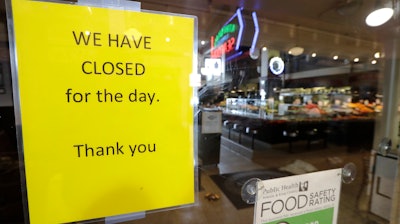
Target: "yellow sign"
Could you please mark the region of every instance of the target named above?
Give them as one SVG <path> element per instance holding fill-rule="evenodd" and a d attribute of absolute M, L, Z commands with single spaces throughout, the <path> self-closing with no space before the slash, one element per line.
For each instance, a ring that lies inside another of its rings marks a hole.
<path fill-rule="evenodd" d="M 22 128 L 23 152 L 25 161 L 28 206 L 30 223 L 63 223 L 177 206 L 194 203 L 195 197 L 194 189 L 193 108 L 190 103 L 193 91 L 189 84 L 189 77 L 193 70 L 196 18 L 164 14 L 137 12 L 46 2 L 12 0 L 12 10 L 16 51 L 17 77 Z"/>

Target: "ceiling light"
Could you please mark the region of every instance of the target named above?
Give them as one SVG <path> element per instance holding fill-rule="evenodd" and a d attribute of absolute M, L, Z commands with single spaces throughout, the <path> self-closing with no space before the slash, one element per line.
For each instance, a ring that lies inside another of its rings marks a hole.
<path fill-rule="evenodd" d="M 374 54 L 374 58 L 378 58 L 377 59 L 381 57 L 381 56 L 380 52 L 377 52 Z"/>
<path fill-rule="evenodd" d="M 312 53 L 311 55 L 312 57 L 316 57 L 316 53 Z"/>
<path fill-rule="evenodd" d="M 304 50 L 304 48 L 299 46 L 298 45 L 299 41 L 298 26 L 300 25 L 296 25 L 295 30 L 294 29 L 295 33 L 295 35 L 294 33 L 296 40 L 296 46 L 291 48 L 292 49 L 289 49 L 288 53 L 291 55 L 295 56 L 299 56 L 299 55 L 303 54 Z"/>
<path fill-rule="evenodd" d="M 375 59 L 371 61 L 371 64 L 377 64 L 377 59 L 376 61 Z"/>
<path fill-rule="evenodd" d="M 294 56 L 296 56 L 300 55 L 304 52 L 304 48 L 296 46 L 296 47 L 291 48 L 288 52 L 290 54 Z"/>
<path fill-rule="evenodd" d="M 352 60 L 356 63 L 359 62 L 360 59 L 358 58 L 354 58 L 354 60 Z"/>
<path fill-rule="evenodd" d="M 332 57 L 334 58 L 332 59 L 337 60 L 338 58 L 338 56 L 336 55 Z"/>
<path fill-rule="evenodd" d="M 385 23 L 390 20 L 394 13 L 393 7 L 385 6 L 378 0 L 377 2 L 377 6 L 374 11 L 373 11 L 367 16 L 365 21 L 368 26 L 374 27 L 379 26 Z"/>

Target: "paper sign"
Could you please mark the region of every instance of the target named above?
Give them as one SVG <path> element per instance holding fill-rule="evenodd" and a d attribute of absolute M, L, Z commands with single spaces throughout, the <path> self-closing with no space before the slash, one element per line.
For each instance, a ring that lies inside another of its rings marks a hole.
<path fill-rule="evenodd" d="M 332 170 L 323 171 L 306 174 L 261 181 L 258 184 L 257 198 L 255 206 L 255 224 L 316 224 L 337 223 L 337 218 L 339 206 L 339 202 L 341 185 L 342 169 L 334 169 Z"/>
<path fill-rule="evenodd" d="M 190 204 L 195 202 L 193 135 L 193 108 L 190 103 L 193 91 L 189 84 L 189 78 L 193 70 L 196 18 L 145 12 L 136 12 L 58 3 L 18 0 L 12 0 L 12 11 L 15 41 L 15 61 L 18 74 L 14 81 L 18 83 L 16 105 L 20 103 L 23 149 L 30 223 L 63 223 Z"/>
<path fill-rule="evenodd" d="M 202 114 L 202 125 L 201 123 L 202 130 L 201 134 L 220 133 L 222 132 L 221 122 L 222 124 L 222 112 L 220 111 L 203 111 Z"/>

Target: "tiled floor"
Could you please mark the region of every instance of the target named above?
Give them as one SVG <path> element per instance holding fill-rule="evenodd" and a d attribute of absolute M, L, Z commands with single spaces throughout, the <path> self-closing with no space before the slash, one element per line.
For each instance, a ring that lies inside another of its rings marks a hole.
<path fill-rule="evenodd" d="M 220 156 L 220 161 L 218 165 L 211 165 L 203 166 L 201 170 L 201 190 L 198 194 L 197 205 L 172 210 L 148 213 L 144 218 L 125 222 L 135 224 L 155 223 L 160 224 L 223 224 L 227 223 L 232 224 L 240 224 L 253 223 L 253 207 L 242 209 L 236 209 L 224 194 L 210 178 L 210 175 L 252 170 L 264 168 L 277 168 L 288 164 L 297 159 L 300 159 L 315 166 L 320 170 L 342 167 L 349 162 L 355 163 L 357 167 L 358 175 L 355 181 L 350 184 L 343 184 L 340 201 L 340 207 L 338 223 L 343 224 L 365 224 L 386 224 L 388 222 L 368 212 L 368 198 L 363 194 L 366 181 L 364 174 L 367 172 L 366 162 L 369 157 L 369 151 L 347 152 L 347 148 L 329 145 L 325 148 L 321 148 L 318 142 L 307 150 L 304 143 L 299 142 L 294 145 L 295 153 L 288 153 L 286 144 L 271 146 L 257 143 L 259 148 L 253 152 L 251 156 L 248 155 L 244 156 L 240 149 L 233 149 L 232 144 L 228 144 L 229 148 L 224 144 L 221 145 Z M 205 198 L 206 193 L 214 193 L 220 196 L 220 200 L 210 201 Z M 227 139 L 222 139 L 223 143 Z"/>

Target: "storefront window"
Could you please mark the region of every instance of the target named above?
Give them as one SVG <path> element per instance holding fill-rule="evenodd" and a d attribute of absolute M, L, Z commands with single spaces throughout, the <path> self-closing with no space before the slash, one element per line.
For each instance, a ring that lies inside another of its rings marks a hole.
<path fill-rule="evenodd" d="M 166 210 L 142 212 L 127 218 L 127 223 L 251 223 L 254 219 L 254 204 L 246 203 L 241 196 L 243 184 L 252 178 L 267 180 L 341 168 L 353 163 L 356 169 L 355 179 L 341 184 L 337 223 L 397 223 L 399 219 L 398 167 L 399 122 L 398 111 L 399 82 L 399 35 L 396 30 L 398 25 L 396 14 L 382 25 L 370 26 L 365 23 L 366 16 L 376 7 L 375 1 L 370 0 L 334 1 L 301 1 L 275 0 L 269 1 L 175 0 L 166 2 L 155 0 L 143 0 L 140 6 L 142 10 L 182 14 L 197 17 L 197 71 L 201 76 L 201 83 L 198 89 L 199 102 L 196 108 L 196 121 L 199 125 L 194 131 L 196 139 L 198 178 L 197 202 L 193 205 Z M 2 2 L 0 26 L 0 144 L 4 146 L 0 150 L 0 181 L 0 185 L 4 185 L 0 193 L 0 222 L 23 222 L 25 196 L 21 187 L 18 165 L 21 161 L 18 155 L 11 78 L 9 43 L 5 6 Z M 396 1 L 388 1 L 386 5 L 397 13 L 399 5 Z M 204 114 L 218 117 L 216 122 L 210 121 Z M 108 220 L 104 217 L 90 222 L 103 223 Z"/>

